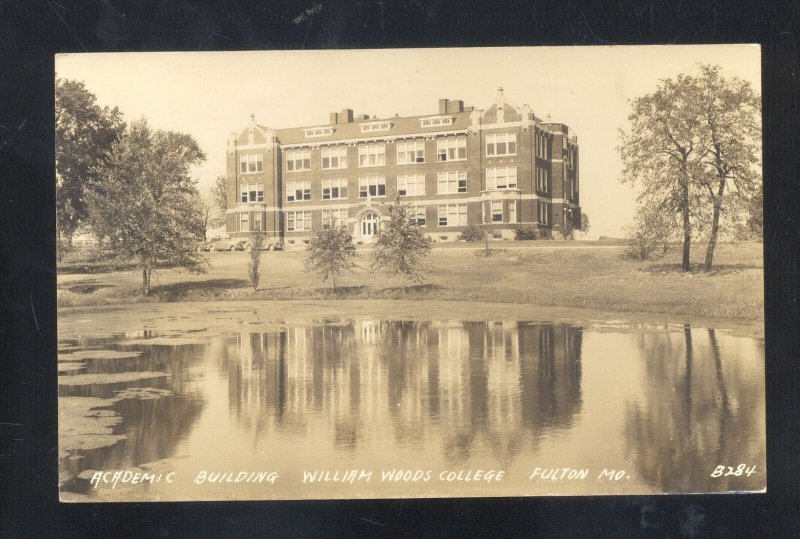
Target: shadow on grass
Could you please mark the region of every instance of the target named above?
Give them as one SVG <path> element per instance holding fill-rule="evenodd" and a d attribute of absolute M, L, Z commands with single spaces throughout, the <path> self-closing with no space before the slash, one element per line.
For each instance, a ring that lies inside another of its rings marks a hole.
<path fill-rule="evenodd" d="M 433 284 L 423 284 L 419 285 L 409 285 L 404 288 L 400 286 L 386 288 L 379 290 L 379 294 L 383 297 L 391 297 L 396 295 L 423 294 L 431 293 L 431 292 L 444 289 L 444 286 Z"/>
<path fill-rule="evenodd" d="M 724 264 L 714 265 L 710 271 L 704 271 L 704 263 L 691 263 L 689 272 L 684 272 L 680 263 L 663 263 L 646 266 L 639 269 L 645 273 L 659 274 L 663 273 L 674 274 L 685 274 L 714 275 L 729 274 L 753 270 L 761 270 L 764 266 L 752 264 Z"/>
<path fill-rule="evenodd" d="M 152 295 L 157 295 L 163 301 L 173 301 L 189 294 L 196 293 L 206 295 L 238 288 L 242 288 L 250 286 L 250 282 L 244 279 L 228 279 L 210 279 L 199 281 L 186 281 L 161 285 L 153 288 Z"/>
<path fill-rule="evenodd" d="M 352 286 L 338 286 L 334 289 L 330 288 L 320 288 L 316 289 L 316 292 L 321 294 L 326 297 L 346 297 L 359 296 L 368 289 L 366 285 L 354 285 Z"/>
<path fill-rule="evenodd" d="M 105 288 L 114 288 L 116 285 L 101 284 L 95 279 L 83 279 L 81 280 L 75 281 L 63 284 L 58 287 L 60 289 L 79 294 L 90 294 L 98 290 Z"/>

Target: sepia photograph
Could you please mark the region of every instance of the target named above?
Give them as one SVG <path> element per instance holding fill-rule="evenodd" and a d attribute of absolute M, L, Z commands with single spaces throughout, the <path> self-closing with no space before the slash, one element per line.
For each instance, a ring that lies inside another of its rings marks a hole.
<path fill-rule="evenodd" d="M 59 500 L 65 502 L 126 502 L 563 496 L 765 492 L 767 483 L 765 389 L 761 56 L 759 45 L 438 48 L 312 51 L 69 53 L 55 57 L 55 149 Z"/>

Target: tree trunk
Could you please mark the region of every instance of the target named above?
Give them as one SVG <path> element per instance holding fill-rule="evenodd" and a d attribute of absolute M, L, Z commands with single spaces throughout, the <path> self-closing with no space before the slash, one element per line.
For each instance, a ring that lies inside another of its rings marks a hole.
<path fill-rule="evenodd" d="M 332 273 L 331 276 L 332 285 L 332 289 L 335 293 L 336 289 L 335 276 L 335 274 Z"/>
<path fill-rule="evenodd" d="M 690 257 L 691 235 L 689 204 L 689 193 L 688 178 L 682 187 L 683 237 L 682 271 L 686 272 L 690 271 Z"/>
<path fill-rule="evenodd" d="M 142 291 L 145 296 L 149 295 L 149 282 L 150 280 L 149 269 L 143 267 L 142 274 Z"/>
<path fill-rule="evenodd" d="M 717 195 L 714 199 L 714 205 L 711 231 L 705 259 L 705 263 L 704 267 L 705 271 L 709 271 L 712 269 L 714 252 L 718 236 L 719 228 L 719 223 L 721 211 L 721 207 L 724 193 L 725 180 L 724 178 L 720 180 L 719 188 Z"/>

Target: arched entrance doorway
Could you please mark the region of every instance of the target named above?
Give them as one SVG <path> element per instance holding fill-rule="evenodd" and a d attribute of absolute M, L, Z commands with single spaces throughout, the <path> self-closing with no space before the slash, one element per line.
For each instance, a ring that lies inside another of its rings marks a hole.
<path fill-rule="evenodd" d="M 377 213 L 372 211 L 367 213 L 361 218 L 360 227 L 361 239 L 366 242 L 371 241 L 378 232 L 379 228 L 379 217 Z"/>

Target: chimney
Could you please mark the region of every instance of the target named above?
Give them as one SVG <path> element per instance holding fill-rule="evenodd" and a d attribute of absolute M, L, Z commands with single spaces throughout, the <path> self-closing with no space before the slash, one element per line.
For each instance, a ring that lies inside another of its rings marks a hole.
<path fill-rule="evenodd" d="M 353 109 L 342 109 L 339 114 L 338 123 L 353 123 Z"/>
<path fill-rule="evenodd" d="M 447 101 L 445 113 L 452 113 L 463 112 L 464 108 L 463 100 L 451 100 L 453 101 Z"/>
<path fill-rule="evenodd" d="M 446 114 L 448 111 L 448 103 L 449 103 L 448 99 L 441 98 L 440 100 L 439 98 L 439 114 Z"/>
<path fill-rule="evenodd" d="M 334 112 L 331 112 L 329 116 L 330 122 L 328 123 L 333 124 L 337 124 L 338 122 L 338 113 Z"/>

